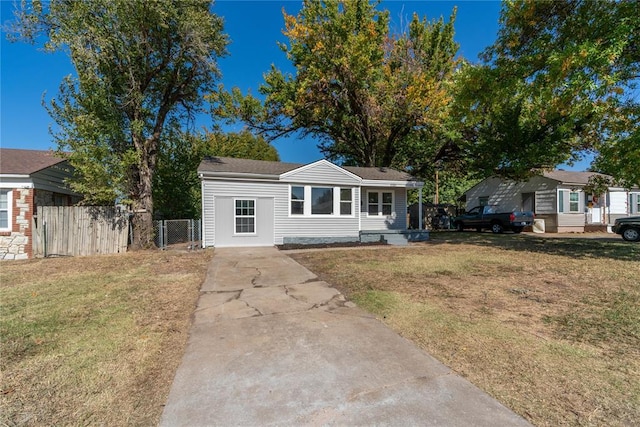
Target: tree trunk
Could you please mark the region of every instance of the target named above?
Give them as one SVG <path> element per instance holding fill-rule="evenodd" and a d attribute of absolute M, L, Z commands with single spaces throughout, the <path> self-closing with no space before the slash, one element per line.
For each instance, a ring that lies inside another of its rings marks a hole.
<path fill-rule="evenodd" d="M 134 172 L 135 186 L 133 201 L 133 206 L 134 214 L 132 220 L 132 240 L 131 249 L 135 250 L 155 248 L 155 236 L 153 224 L 153 205 L 152 188 L 153 172 L 155 168 L 155 157 L 153 153 L 141 152 L 138 166 Z"/>

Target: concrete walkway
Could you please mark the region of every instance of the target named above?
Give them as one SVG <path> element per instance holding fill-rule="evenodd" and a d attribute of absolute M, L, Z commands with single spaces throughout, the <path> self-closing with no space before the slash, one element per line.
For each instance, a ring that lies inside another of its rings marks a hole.
<path fill-rule="evenodd" d="M 369 315 L 345 300 L 339 292 L 275 248 L 216 249 L 203 287 L 185 355 L 176 375 L 161 421 L 160 426 L 371 425 L 472 426 L 526 426 L 527 422 Z"/>

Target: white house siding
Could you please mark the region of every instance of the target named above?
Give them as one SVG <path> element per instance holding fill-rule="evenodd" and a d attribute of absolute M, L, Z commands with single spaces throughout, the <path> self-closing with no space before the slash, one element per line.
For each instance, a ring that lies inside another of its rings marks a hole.
<path fill-rule="evenodd" d="M 368 187 L 362 188 L 361 216 L 361 230 L 380 230 L 395 229 L 404 230 L 407 228 L 406 211 L 407 190 L 404 188 L 387 188 Z M 394 196 L 394 210 L 391 216 L 377 215 L 369 216 L 367 206 L 367 191 L 389 192 L 393 190 Z"/>
<path fill-rule="evenodd" d="M 605 211 L 605 222 L 609 224 L 613 224 L 617 218 L 625 217 L 629 215 L 629 193 L 625 191 L 609 191 L 607 203 L 608 205 Z"/>
<path fill-rule="evenodd" d="M 555 182 L 546 178 L 540 176 L 536 176 L 525 182 L 505 181 L 497 177 L 493 177 L 485 180 L 475 186 L 466 193 L 466 201 L 467 210 L 480 205 L 480 198 L 488 197 L 488 204 L 497 206 L 500 211 L 515 211 L 523 209 L 523 194 L 530 193 L 535 193 L 535 212 L 544 214 L 551 213 L 555 213 Z"/>
<path fill-rule="evenodd" d="M 281 178 L 281 182 L 296 183 L 311 184 L 319 186 L 326 184 L 340 186 L 357 186 L 360 182 L 359 178 L 340 168 L 328 162 L 320 162 L 307 165 L 284 174 Z"/>
<path fill-rule="evenodd" d="M 290 201 L 289 189 L 291 184 L 287 182 L 266 182 L 234 180 L 205 179 L 202 186 L 203 220 L 203 247 L 216 246 L 215 225 L 215 197 L 233 197 L 260 198 L 269 197 L 273 198 L 274 222 L 274 245 L 283 244 L 285 238 L 323 238 L 332 237 L 357 239 L 359 235 L 359 221 L 360 193 L 357 186 L 353 192 L 353 215 L 349 216 L 332 215 L 328 216 L 306 216 L 290 215 L 289 205 Z M 314 186 L 330 185 L 336 187 L 355 188 L 351 185 L 345 185 L 329 184 L 314 182 Z M 298 182 L 293 184 L 305 185 L 305 183 Z"/>
<path fill-rule="evenodd" d="M 215 236 L 216 234 L 216 247 L 223 247 L 260 246 L 272 246 L 274 243 L 274 199 L 270 197 L 246 197 L 246 199 L 253 200 L 255 204 L 255 233 L 239 234 L 235 233 L 235 201 L 238 197 L 214 196 L 215 200 L 215 212 L 217 218 Z"/>
<path fill-rule="evenodd" d="M 276 243 L 278 234 L 278 218 L 284 215 L 288 215 L 288 186 L 281 183 L 267 182 L 254 182 L 227 180 L 208 180 L 204 179 L 202 186 L 203 247 L 210 247 L 216 245 L 215 227 L 215 197 L 248 198 L 274 198 L 274 232 Z"/>

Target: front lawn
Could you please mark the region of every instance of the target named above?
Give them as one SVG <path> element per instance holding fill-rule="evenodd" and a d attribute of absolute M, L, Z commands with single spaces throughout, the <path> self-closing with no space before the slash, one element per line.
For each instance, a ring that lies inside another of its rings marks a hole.
<path fill-rule="evenodd" d="M 45 425 L 157 425 L 177 367 L 183 354 L 192 315 L 211 254 L 209 250 L 187 253 L 148 251 L 109 256 L 45 259 L 27 261 L 3 262 L 0 267 L 0 366 L 2 373 L 0 400 L 0 425 L 40 426 Z"/>
<path fill-rule="evenodd" d="M 375 314 L 385 323 L 536 425 L 545 426 L 570 425 L 636 425 L 640 419 L 640 246 L 617 239 L 597 240 L 582 238 L 548 238 L 531 235 L 494 235 L 486 233 L 445 233 L 432 233 L 432 241 L 406 248 L 393 248 L 312 251 L 290 255 L 337 288 L 361 307 Z"/>

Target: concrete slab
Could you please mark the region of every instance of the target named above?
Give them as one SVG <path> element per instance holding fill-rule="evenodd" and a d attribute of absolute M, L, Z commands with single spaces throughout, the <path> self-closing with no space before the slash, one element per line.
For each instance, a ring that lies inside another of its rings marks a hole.
<path fill-rule="evenodd" d="M 372 317 L 347 302 L 338 291 L 323 282 L 307 282 L 312 273 L 302 273 L 296 283 L 294 272 L 305 268 L 298 265 L 285 273 L 264 263 L 265 256 L 273 259 L 276 266 L 289 265 L 280 258 L 290 259 L 275 249 L 265 251 L 227 250 L 221 255 L 217 249 L 218 267 L 229 268 L 234 258 L 245 268 L 256 268 L 269 286 L 248 288 L 234 292 L 211 292 L 202 294 L 186 352 L 176 375 L 160 426 L 334 425 L 419 425 L 462 426 L 529 425 L 526 421 L 428 355 Z M 210 284 L 213 289 L 227 289 L 215 279 Z M 228 274 L 217 269 L 217 278 L 226 278 Z M 280 271 L 285 284 L 277 285 Z M 252 253 L 260 260 L 252 264 Z"/>

